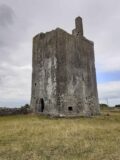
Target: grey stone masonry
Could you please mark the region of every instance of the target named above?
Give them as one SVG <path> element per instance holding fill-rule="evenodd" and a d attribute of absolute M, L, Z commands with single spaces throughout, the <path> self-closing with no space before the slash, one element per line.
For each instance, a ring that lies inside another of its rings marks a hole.
<path fill-rule="evenodd" d="M 94 43 L 85 38 L 83 34 L 83 26 L 81 17 L 77 17 L 75 21 L 75 28 L 72 32 L 72 35 L 63 30 L 59 28 L 45 33 L 41 33 L 37 35 L 33 38 L 33 44 L 32 73 L 32 82 L 31 103 L 31 107 L 34 113 L 42 113 L 47 115 L 60 116 L 87 116 L 96 115 L 100 113 L 98 98 L 96 78 L 95 64 L 94 51 Z"/>

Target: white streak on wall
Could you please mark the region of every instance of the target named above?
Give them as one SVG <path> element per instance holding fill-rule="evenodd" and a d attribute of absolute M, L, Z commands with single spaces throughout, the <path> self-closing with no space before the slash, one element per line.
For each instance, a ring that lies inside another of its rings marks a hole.
<path fill-rule="evenodd" d="M 48 78 L 48 82 L 47 89 L 48 99 L 51 99 L 51 95 L 52 96 L 55 91 L 56 93 L 56 76 L 55 75 L 57 74 L 54 73 L 54 78 L 52 82 L 52 78 L 53 78 L 51 74 L 52 72 L 51 71 L 52 67 L 54 67 L 56 71 L 56 63 L 57 65 L 56 61 L 57 61 L 56 57 L 52 57 L 52 58 L 47 59 L 48 67 L 48 73 L 49 77 Z M 53 64 L 52 62 L 53 59 Z"/>

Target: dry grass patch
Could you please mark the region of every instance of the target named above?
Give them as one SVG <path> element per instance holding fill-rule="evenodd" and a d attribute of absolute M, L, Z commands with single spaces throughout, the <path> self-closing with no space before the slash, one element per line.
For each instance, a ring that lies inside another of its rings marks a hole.
<path fill-rule="evenodd" d="M 114 112 L 105 110 L 101 116 L 90 118 L 75 118 L 71 119 L 59 118 L 52 119 L 47 117 L 31 115 L 16 116 L 12 116 L 0 117 L 0 160 L 102 160 L 120 160 L 120 112 Z"/>

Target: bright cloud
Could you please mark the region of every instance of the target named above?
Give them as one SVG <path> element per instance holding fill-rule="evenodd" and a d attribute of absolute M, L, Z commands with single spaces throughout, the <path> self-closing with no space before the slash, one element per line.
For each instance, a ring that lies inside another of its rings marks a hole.
<path fill-rule="evenodd" d="M 120 81 L 111 81 L 113 82 L 108 82 L 100 84 L 98 84 L 98 88 L 99 92 L 100 101 L 106 101 L 104 103 L 109 100 L 109 104 L 112 105 L 114 105 L 115 100 L 117 100 L 117 104 L 119 102 L 120 104 Z"/>

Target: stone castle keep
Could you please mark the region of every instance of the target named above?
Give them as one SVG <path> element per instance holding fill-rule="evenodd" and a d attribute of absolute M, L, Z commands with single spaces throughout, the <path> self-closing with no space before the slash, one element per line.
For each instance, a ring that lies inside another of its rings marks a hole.
<path fill-rule="evenodd" d="M 33 38 L 33 56 L 32 63 L 33 67 L 32 78 L 32 86 L 31 103 L 31 107 L 35 113 L 42 113 L 51 115 L 62 116 L 89 116 L 99 114 L 100 110 L 99 109 L 97 88 L 96 79 L 95 63 L 94 54 L 94 43 L 85 38 L 83 34 L 83 30 L 82 19 L 81 17 L 77 17 L 75 21 L 75 29 L 72 31 L 72 35 L 63 30 L 59 28 L 46 33 L 41 33 L 37 35 Z"/>

